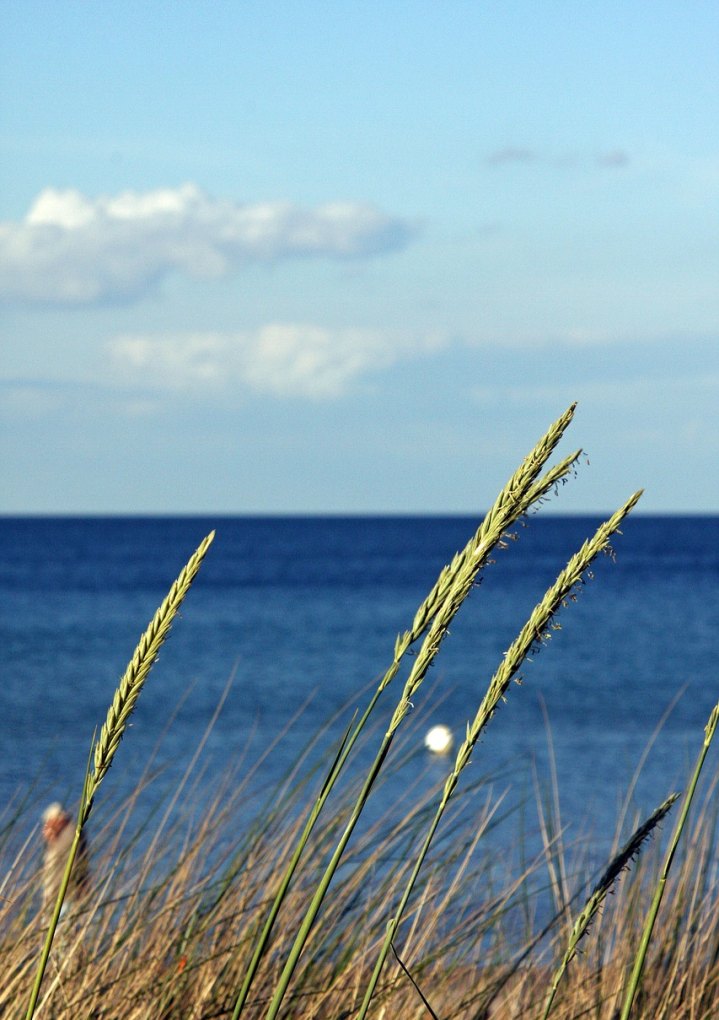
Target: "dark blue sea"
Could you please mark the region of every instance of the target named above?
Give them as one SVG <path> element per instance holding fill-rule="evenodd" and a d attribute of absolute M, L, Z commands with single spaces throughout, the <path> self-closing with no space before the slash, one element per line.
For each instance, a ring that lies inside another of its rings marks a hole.
<path fill-rule="evenodd" d="M 142 632 L 178 573 L 204 535 L 214 528 L 217 536 L 153 672 L 99 798 L 120 799 L 135 786 L 152 755 L 156 777 L 151 796 L 176 788 L 231 677 L 233 682 L 200 760 L 207 779 L 219 779 L 232 768 L 248 769 L 264 754 L 257 780 L 268 790 L 285 776 L 306 747 L 328 723 L 313 753 L 328 755 L 356 707 L 364 708 L 376 681 L 391 661 L 395 635 L 406 628 L 441 568 L 472 534 L 479 521 L 455 517 L 180 518 L 5 518 L 0 521 L 0 620 L 2 663 L 0 690 L 0 804 L 29 802 L 39 811 L 49 799 L 77 801 L 93 729 L 101 724 L 113 692 Z M 526 793 L 550 783 L 550 743 L 556 760 L 562 821 L 569 838 L 591 829 L 600 846 L 611 841 L 618 811 L 647 745 L 655 737 L 632 797 L 632 808 L 646 815 L 673 789 L 681 789 L 702 742 L 705 722 L 719 695 L 717 640 L 719 617 L 719 517 L 647 517 L 630 518 L 614 541 L 614 557 L 603 556 L 575 602 L 560 613 L 561 628 L 527 667 L 488 726 L 465 780 L 491 773 L 497 795 L 509 787 Z M 457 618 L 435 666 L 415 698 L 402 753 L 413 753 L 411 775 L 438 781 L 448 766 L 422 749 L 422 736 L 434 723 L 445 723 L 461 736 L 506 648 L 567 559 L 594 530 L 601 519 L 540 516 L 532 516 L 487 569 Z M 380 701 L 375 732 L 359 755 L 369 755 L 387 725 L 404 677 L 402 673 Z M 393 785 L 377 791 L 374 811 L 391 810 L 398 791 Z"/>

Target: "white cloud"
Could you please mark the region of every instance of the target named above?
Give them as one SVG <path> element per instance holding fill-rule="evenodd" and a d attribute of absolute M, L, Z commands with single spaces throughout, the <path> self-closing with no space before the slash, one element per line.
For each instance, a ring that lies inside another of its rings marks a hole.
<path fill-rule="evenodd" d="M 387 368 L 401 360 L 420 356 L 446 347 L 447 339 L 438 335 L 411 335 L 389 330 L 349 329 L 332 330 L 314 325 L 277 323 L 264 326 L 254 331 L 231 333 L 197 333 L 166 336 L 148 335 L 122 335 L 109 342 L 108 351 L 115 379 L 166 389 L 190 390 L 200 393 L 235 393 L 238 388 L 255 393 L 283 397 L 336 398 L 346 391 L 352 382 L 364 375 Z"/>
<path fill-rule="evenodd" d="M 385 214 L 369 204 L 335 202 L 308 209 L 282 201 L 244 205 L 227 199 L 213 199 L 191 183 L 180 187 L 141 193 L 129 192 L 92 199 L 74 190 L 47 189 L 40 193 L 23 221 L 0 223 L 0 295 L 12 300 L 79 304 L 140 297 L 169 272 L 177 271 L 193 277 L 218 277 L 247 262 L 322 256 L 339 259 L 368 256 L 404 247 L 413 232 L 408 222 Z"/>

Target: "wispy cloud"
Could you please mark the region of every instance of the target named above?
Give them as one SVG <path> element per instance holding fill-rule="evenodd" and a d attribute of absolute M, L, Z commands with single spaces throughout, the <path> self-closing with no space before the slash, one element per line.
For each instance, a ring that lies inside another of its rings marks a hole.
<path fill-rule="evenodd" d="M 629 156 L 627 152 L 622 149 L 614 149 L 597 155 L 596 162 L 600 167 L 615 168 L 620 168 L 629 165 Z"/>
<path fill-rule="evenodd" d="M 403 248 L 412 236 L 413 228 L 407 221 L 385 214 L 370 204 L 335 202 L 308 209 L 283 201 L 247 204 L 211 197 L 191 183 L 180 187 L 91 198 L 75 190 L 46 189 L 39 194 L 23 221 L 0 223 L 0 296 L 11 300 L 75 305 L 136 299 L 152 289 L 167 274 L 174 271 L 196 278 L 223 276 L 247 262 L 266 262 L 294 258 L 323 257 L 342 259 L 366 257 Z"/>
<path fill-rule="evenodd" d="M 44 418 L 62 408 L 64 400 L 61 388 L 44 380 L 30 379 L 2 379 L 0 383 L 0 416 L 14 422 L 19 419 Z"/>
<path fill-rule="evenodd" d="M 519 163 L 530 163 L 534 161 L 538 158 L 537 153 L 527 148 L 514 146 L 506 146 L 491 153 L 487 156 L 486 161 L 488 165 L 496 166 L 504 164 Z"/>
<path fill-rule="evenodd" d="M 436 335 L 421 336 L 386 330 L 350 329 L 332 330 L 309 324 L 268 324 L 254 331 L 231 333 L 212 332 L 169 335 L 122 335 L 109 342 L 108 349 L 114 378 L 120 381 L 165 389 L 191 390 L 199 394 L 248 392 L 283 397 L 330 399 L 339 397 L 360 377 L 387 368 L 401 360 L 428 354 L 446 345 L 446 338 Z"/>
<path fill-rule="evenodd" d="M 582 156 L 575 153 L 548 154 L 526 147 L 509 145 L 495 150 L 487 155 L 485 162 L 488 166 L 497 167 L 506 165 L 519 164 L 527 165 L 532 164 L 550 166 L 558 168 L 569 168 L 595 165 L 604 168 L 622 168 L 629 164 L 630 158 L 627 152 L 620 148 L 600 152 L 593 157 L 586 155 Z"/>
<path fill-rule="evenodd" d="M 471 389 L 471 397 L 490 417 L 500 407 L 505 414 L 520 413 L 531 407 L 555 408 L 576 399 L 595 424 L 595 445 L 599 445 L 606 434 L 619 431 L 629 444 L 650 441 L 660 446 L 666 455 L 666 436 L 671 432 L 675 450 L 690 450 L 693 457 L 699 448 L 705 460 L 715 456 L 719 447 L 719 438 L 707 425 L 707 411 L 714 407 L 719 386 L 719 373 L 688 370 L 685 375 L 663 373 L 655 378 L 632 376 L 603 379 L 578 379 L 544 383 L 499 384 L 492 387 L 476 386 Z"/>

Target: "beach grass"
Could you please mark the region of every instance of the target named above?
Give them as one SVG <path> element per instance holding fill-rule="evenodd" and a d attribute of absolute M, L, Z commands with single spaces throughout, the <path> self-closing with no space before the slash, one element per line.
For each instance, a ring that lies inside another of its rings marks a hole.
<path fill-rule="evenodd" d="M 43 984 L 36 1015 L 69 1018 L 229 1017 L 272 891 L 288 859 L 288 844 L 301 833 L 303 800 L 313 791 L 309 783 L 253 812 L 253 822 L 238 837 L 238 826 L 254 798 L 235 775 L 207 803 L 188 800 L 163 829 L 160 809 L 136 839 L 130 815 L 138 800 L 98 816 L 92 838 L 94 893 L 76 919 L 62 920 Z M 420 872 L 396 951 L 437 1017 L 541 1018 L 556 967 L 567 952 L 567 925 L 549 909 L 547 857 L 533 848 L 526 869 L 516 872 L 497 848 L 499 839 L 518 839 L 514 814 L 500 821 L 502 780 L 460 794 L 447 833 Z M 410 814 L 380 821 L 359 833 L 348 850 L 347 868 L 329 896 L 283 1008 L 285 1017 L 352 1017 L 358 1014 L 397 894 L 409 880 L 415 849 L 429 820 L 437 788 L 415 793 Z M 634 1016 L 711 1020 L 719 1007 L 719 920 L 717 916 L 716 813 L 712 800 L 719 772 L 713 770 L 692 820 L 691 837 L 669 875 Z M 559 985 L 550 1016 L 564 1019 L 587 1016 L 610 1020 L 619 1013 L 654 892 L 665 865 L 657 835 L 606 898 Z M 3 878 L 14 864 L 0 902 L 0 1016 L 23 1018 L 43 934 L 38 918 L 38 854 L 27 846 L 10 860 L 1 858 Z M 288 923 L 276 925 L 272 951 L 260 966 L 243 1014 L 254 1019 L 266 1016 L 282 962 L 320 873 L 320 862 L 330 853 L 355 790 L 349 789 L 316 824 L 307 860 L 283 906 Z M 391 954 L 371 1005 L 376 1017 L 431 1017 L 414 986 Z M 576 914 L 601 880 L 589 865 L 591 842 L 576 841 L 564 860 Z M 114 829 L 124 823 L 130 848 L 118 851 Z M 25 812 L 14 823 L 19 838 L 31 820 Z M 465 806 L 471 806 L 471 826 L 461 822 Z"/>
<path fill-rule="evenodd" d="M 678 795 L 667 791 L 667 800 L 645 820 L 637 818 L 629 838 L 621 825 L 614 842 L 623 848 L 600 863 L 588 837 L 569 848 L 549 830 L 542 803 L 537 803 L 539 842 L 528 839 L 503 799 L 518 777 L 511 766 L 466 785 L 463 775 L 486 728 L 530 657 L 558 625 L 598 555 L 606 551 L 642 493 L 634 493 L 577 550 L 539 601 L 491 676 L 478 706 L 468 705 L 465 736 L 439 784 L 413 768 L 416 781 L 392 813 L 367 819 L 365 808 L 376 791 L 414 751 L 407 729 L 421 713 L 422 683 L 442 648 L 460 607 L 516 524 L 573 472 L 579 452 L 547 467 L 574 414 L 573 404 L 546 432 L 508 481 L 463 549 L 446 566 L 393 647 L 390 661 L 363 711 L 358 709 L 339 741 L 325 733 L 316 738 L 327 747 L 319 773 L 298 767 L 281 787 L 262 800 L 260 769 L 230 763 L 222 779 L 207 780 L 200 763 L 211 720 L 172 799 L 149 815 L 137 811 L 152 788 L 147 774 L 124 805 L 101 807 L 92 840 L 92 889 L 80 904 L 64 904 L 73 860 L 143 685 L 213 538 L 210 534 L 190 558 L 138 645 L 90 749 L 87 772 L 78 792 L 75 836 L 51 919 L 38 911 L 41 877 L 36 833 L 27 834 L 32 801 L 5 812 L 0 845 L 0 1015 L 9 1017 L 108 1018 L 350 1018 L 558 1018 L 706 1020 L 719 1014 L 719 928 L 716 823 L 712 802 L 719 771 L 706 766 L 719 711 L 714 709 L 666 852 L 659 829 Z M 484 768 L 493 768 L 489 737 L 481 749 Z M 357 767 L 359 746 L 371 762 L 366 772 Z M 405 668 L 394 698 L 385 693 Z"/>

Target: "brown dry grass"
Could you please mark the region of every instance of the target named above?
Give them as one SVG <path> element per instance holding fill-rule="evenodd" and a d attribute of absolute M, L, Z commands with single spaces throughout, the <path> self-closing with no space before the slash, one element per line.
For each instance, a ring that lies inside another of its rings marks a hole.
<path fill-rule="evenodd" d="M 210 804 L 203 803 L 200 771 L 194 794 L 186 776 L 180 808 L 167 817 L 160 811 L 136 842 L 132 838 L 132 804 L 125 805 L 94 834 L 94 894 L 82 914 L 61 923 L 36 1016 L 70 1019 L 181 1020 L 230 1016 L 267 900 L 302 825 L 301 806 L 310 791 L 299 783 L 270 798 L 250 823 L 246 821 L 251 774 L 243 784 L 230 776 Z M 546 915 L 549 848 L 521 875 L 499 862 L 485 834 L 503 808 L 488 788 L 474 790 L 472 828 L 464 826 L 459 810 L 424 873 L 400 934 L 399 954 L 439 1018 L 539 1018 L 553 970 L 564 951 L 569 923 L 567 911 L 541 939 L 539 917 Z M 411 790 L 405 817 L 380 819 L 357 836 L 316 927 L 281 1015 L 289 1018 L 341 1018 L 356 1015 L 396 894 L 405 881 L 433 799 Z M 715 815 L 711 810 L 711 793 L 697 813 L 687 846 L 670 879 L 636 1015 L 643 1020 L 708 1020 L 719 1015 L 719 925 Z M 655 842 L 607 900 L 559 992 L 551 1017 L 614 1020 L 662 859 Z M 17 854 L 10 850 L 29 823 L 23 815 L 5 832 L 0 910 L 0 1015 L 12 1019 L 23 1017 L 41 944 L 37 840 L 31 839 Z M 327 855 L 331 852 L 353 794 L 351 784 L 315 832 L 307 862 L 289 893 L 271 950 L 262 965 L 243 1016 L 260 1019 L 265 1013 L 285 956 Z M 390 957 L 371 1014 L 378 1018 L 425 1018 L 431 1015 L 398 962 Z M 574 914 L 596 876 L 586 872 L 587 846 L 578 843 L 562 864 L 576 894 Z"/>

